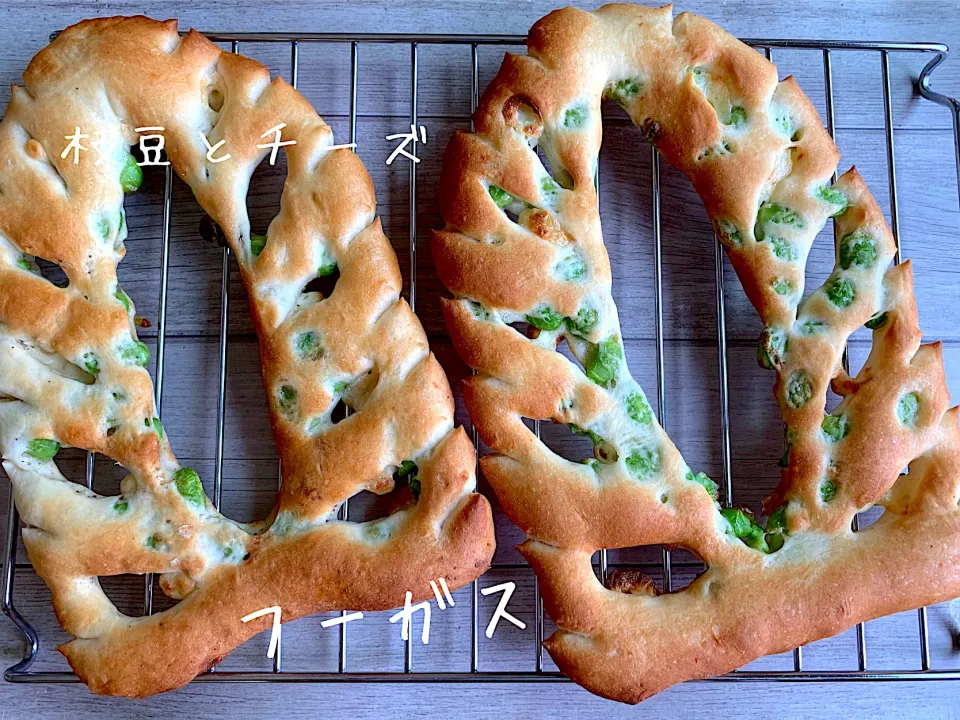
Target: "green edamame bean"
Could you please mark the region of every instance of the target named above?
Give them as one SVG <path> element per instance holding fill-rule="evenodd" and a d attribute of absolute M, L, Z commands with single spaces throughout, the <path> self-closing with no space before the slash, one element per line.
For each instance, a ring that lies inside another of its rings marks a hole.
<path fill-rule="evenodd" d="M 848 419 L 844 416 L 826 415 L 822 421 L 821 428 L 828 441 L 833 443 L 838 442 L 844 438 L 849 434 L 850 428 Z"/>
<path fill-rule="evenodd" d="M 920 399 L 918 393 L 911 392 L 903 395 L 899 400 L 897 407 L 897 417 L 902 424 L 908 427 L 913 427 L 915 426 L 920 406 Z"/>
<path fill-rule="evenodd" d="M 137 340 L 135 340 L 121 348 L 120 353 L 121 357 L 124 361 L 142 366 L 146 366 L 150 358 L 150 352 L 148 347 L 143 343 Z"/>
<path fill-rule="evenodd" d="M 821 331 L 824 326 L 824 322 L 816 319 L 808 319 L 801 322 L 798 328 L 800 333 L 804 335 L 812 335 Z"/>
<path fill-rule="evenodd" d="M 579 309 L 575 316 L 566 318 L 566 324 L 571 333 L 580 337 L 585 337 L 599 322 L 599 313 L 594 308 L 585 306 Z"/>
<path fill-rule="evenodd" d="M 503 208 L 512 203 L 514 199 L 512 195 L 496 185 L 491 184 L 489 187 L 488 192 L 498 207 Z"/>
<path fill-rule="evenodd" d="M 317 277 L 327 277 L 332 275 L 337 271 L 338 265 L 335 260 L 325 256 L 317 272 Z"/>
<path fill-rule="evenodd" d="M 741 245 L 743 241 L 743 235 L 733 222 L 727 219 L 720 219 L 716 221 L 718 233 L 721 239 L 728 243 L 737 246 Z"/>
<path fill-rule="evenodd" d="M 472 313 L 478 320 L 485 321 L 490 319 L 491 315 L 481 303 L 473 301 L 468 301 Z"/>
<path fill-rule="evenodd" d="M 553 331 L 559 329 L 563 322 L 563 316 L 546 306 L 542 306 L 524 317 L 530 325 L 542 330 Z"/>
<path fill-rule="evenodd" d="M 688 470 L 685 476 L 686 480 L 700 484 L 715 501 L 719 496 L 719 485 L 703 472 L 699 472 L 695 474 L 690 470 Z"/>
<path fill-rule="evenodd" d="M 784 534 L 788 534 L 787 527 L 787 519 L 786 515 L 787 505 L 788 504 L 784 503 L 771 512 L 767 519 L 766 528 L 767 532 L 779 532 Z"/>
<path fill-rule="evenodd" d="M 417 478 L 413 478 L 409 480 L 407 485 L 409 489 L 415 500 L 418 500 L 421 494 L 422 490 L 422 485 L 421 481 Z"/>
<path fill-rule="evenodd" d="M 143 171 L 132 154 L 127 153 L 124 165 L 121 171 L 119 181 L 123 191 L 128 194 L 134 193 L 141 187 L 143 180 Z"/>
<path fill-rule="evenodd" d="M 278 393 L 277 402 L 278 406 L 281 412 L 286 415 L 292 415 L 295 411 L 297 406 L 298 396 L 297 390 L 293 387 L 289 385 L 282 385 Z"/>
<path fill-rule="evenodd" d="M 799 254 L 793 244 L 781 238 L 774 238 L 771 244 L 771 248 L 775 256 L 779 259 L 787 261 L 794 261 L 798 259 Z"/>
<path fill-rule="evenodd" d="M 577 255 L 569 255 L 558 262 L 554 268 L 554 274 L 562 280 L 569 282 L 578 282 L 582 281 L 586 273 L 586 265 L 583 259 Z"/>
<path fill-rule="evenodd" d="M 622 347 L 616 337 L 611 337 L 599 343 L 591 345 L 586 357 L 585 368 L 587 377 L 600 386 L 607 387 L 615 380 L 623 354 Z"/>
<path fill-rule="evenodd" d="M 95 376 L 99 374 L 100 370 L 98 359 L 93 352 L 86 352 L 83 356 L 84 369 L 90 374 Z"/>
<path fill-rule="evenodd" d="M 196 471 L 191 468 L 181 468 L 174 474 L 174 483 L 178 492 L 191 504 L 197 507 L 203 507 L 205 503 L 206 498 L 200 478 Z"/>
<path fill-rule="evenodd" d="M 416 474 L 418 472 L 418 468 L 417 464 L 410 460 L 403 460 L 396 471 L 399 477 L 405 477 L 412 474 Z"/>
<path fill-rule="evenodd" d="M 796 129 L 793 121 L 789 114 L 784 111 L 775 115 L 774 120 L 774 127 L 783 135 L 787 137 L 794 142 L 798 141 L 800 136 L 800 131 Z"/>
<path fill-rule="evenodd" d="M 800 370 L 793 373 L 787 383 L 787 402 L 788 406 L 797 409 L 801 407 L 812 398 L 813 392 L 813 384 L 809 375 L 804 370 Z"/>
<path fill-rule="evenodd" d="M 825 503 L 829 502 L 834 499 L 838 491 L 836 484 L 831 481 L 827 480 L 820 485 L 819 492 L 821 500 Z"/>
<path fill-rule="evenodd" d="M 129 298 L 123 290 L 118 286 L 115 292 L 115 296 L 117 300 L 121 302 L 127 312 L 129 313 L 131 309 L 131 302 Z"/>
<path fill-rule="evenodd" d="M 737 105 L 731 107 L 730 114 L 726 123 L 725 124 L 734 128 L 738 128 L 745 124 L 747 120 L 747 113 L 744 107 Z"/>
<path fill-rule="evenodd" d="M 324 350 L 317 333 L 313 331 L 307 331 L 297 335 L 295 341 L 296 353 L 299 359 L 307 361 L 315 361 L 324 356 Z"/>
<path fill-rule="evenodd" d="M 641 92 L 642 86 L 642 81 L 636 78 L 627 78 L 616 81 L 607 92 L 607 96 L 621 106 L 626 105 L 629 98 L 635 97 Z"/>
<path fill-rule="evenodd" d="M 587 120 L 588 112 L 587 108 L 583 106 L 576 106 L 567 109 L 564 114 L 563 123 L 564 127 L 571 129 L 577 129 L 583 127 Z"/>
<path fill-rule="evenodd" d="M 842 214 L 846 211 L 848 204 L 848 200 L 846 196 L 842 191 L 823 185 L 818 188 L 816 192 L 817 197 L 827 203 L 837 207 L 829 216 L 836 217 Z"/>
<path fill-rule="evenodd" d="M 640 479 L 646 478 L 657 472 L 661 469 L 662 461 L 661 454 L 659 449 L 646 447 L 647 448 L 636 448 L 632 449 L 625 459 L 625 463 L 631 474 Z"/>
<path fill-rule="evenodd" d="M 38 460 L 51 460 L 61 450 L 61 444 L 56 440 L 44 438 L 36 438 L 29 441 L 26 453 Z"/>
<path fill-rule="evenodd" d="M 727 521 L 728 527 L 727 532 L 734 535 L 750 547 L 765 552 L 771 552 L 766 542 L 764 529 L 749 515 L 740 508 L 725 508 L 720 510 L 720 514 Z"/>
<path fill-rule="evenodd" d="M 766 327 L 762 332 L 758 343 L 757 352 L 758 365 L 766 369 L 770 369 L 781 364 L 787 347 L 787 336 L 784 331 L 770 327 Z"/>
<path fill-rule="evenodd" d="M 872 265 L 877 259 L 877 253 L 875 240 L 870 234 L 862 230 L 857 230 L 844 236 L 840 241 L 840 267 L 847 270 L 853 265 L 866 268 Z"/>
<path fill-rule="evenodd" d="M 637 392 L 630 392 L 626 398 L 626 405 L 628 416 L 635 422 L 641 424 L 648 425 L 652 422 L 653 414 L 651 408 L 641 393 Z"/>
<path fill-rule="evenodd" d="M 559 193 L 560 186 L 549 176 L 543 176 L 541 179 L 540 186 L 542 194 L 549 197 Z"/>
<path fill-rule="evenodd" d="M 834 305 L 840 309 L 845 309 L 851 305 L 855 299 L 856 295 L 854 284 L 849 279 L 843 278 L 832 278 L 825 283 L 825 290 L 828 300 Z"/>
<path fill-rule="evenodd" d="M 759 208 L 754 232 L 755 238 L 759 241 L 765 240 L 769 234 L 773 236 L 782 226 L 799 230 L 804 228 L 804 222 L 797 212 L 775 202 L 765 201 Z"/>

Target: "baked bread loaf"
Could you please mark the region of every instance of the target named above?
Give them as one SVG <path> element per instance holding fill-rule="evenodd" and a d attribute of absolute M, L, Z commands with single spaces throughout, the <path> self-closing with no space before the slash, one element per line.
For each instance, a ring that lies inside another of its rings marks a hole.
<path fill-rule="evenodd" d="M 562 671 L 595 693 L 633 704 L 679 681 L 725 673 L 755 659 L 839 632 L 859 621 L 960 596 L 960 441 L 957 408 L 950 409 L 939 344 L 921 345 L 909 262 L 888 268 L 896 247 L 880 209 L 854 168 L 831 183 L 840 155 L 812 105 L 791 77 L 780 82 L 773 64 L 707 20 L 662 9 L 610 4 L 594 12 L 560 9 L 533 25 L 526 56 L 507 55 L 474 114 L 476 133 L 458 132 L 447 147 L 441 185 L 445 229 L 433 236 L 432 249 L 441 278 L 455 297 L 443 305 L 456 350 L 479 373 L 463 382 L 466 404 L 482 438 L 494 450 L 480 464 L 508 515 L 530 538 L 520 548 L 537 573 L 547 611 L 559 628 L 544 644 Z M 719 507 L 717 484 L 685 463 L 627 369 L 594 183 L 601 138 L 601 98 L 617 102 L 664 158 L 690 178 L 764 327 L 758 353 L 761 364 L 777 371 L 774 391 L 786 427 L 787 449 L 781 482 L 766 503 L 766 524 L 742 509 Z M 606 589 L 594 574 L 590 556 L 599 549 L 655 544 L 687 547 L 709 567 L 685 590 L 657 596 L 646 583 L 619 577 Z M 594 440 L 596 457 L 579 464 L 557 456 L 523 423 L 525 418 L 564 424 Z M 815 236 L 831 216 L 836 222 L 836 264 L 828 280 L 803 300 L 805 260 Z M 873 329 L 873 352 L 855 379 L 842 370 L 846 337 L 863 324 Z M 875 503 L 886 508 L 882 518 L 863 532 L 851 532 L 854 515 Z M 843 398 L 830 414 L 824 412 L 830 387 Z M 556 351 L 565 340 L 575 362 Z"/>
<path fill-rule="evenodd" d="M 283 621 L 333 609 L 380 610 L 402 605 L 408 589 L 417 600 L 432 597 L 429 581 L 443 576 L 452 589 L 475 579 L 488 567 L 495 543 L 488 501 L 474 492 L 475 450 L 462 429 L 453 429 L 453 394 L 418 321 L 403 299 L 398 262 L 376 216 L 372 183 L 357 155 L 346 149 L 331 150 L 333 133 L 302 96 L 253 60 L 223 51 L 194 31 L 180 37 L 176 24 L 135 17 L 88 20 L 66 30 L 31 62 L 0 124 L 0 448 L 25 527 L 22 536 L 33 566 L 49 586 L 59 621 L 76 638 L 59 648 L 93 692 L 139 697 L 178 687 L 218 661 L 245 639 L 270 627 L 271 615 L 245 624 L 240 618 L 268 606 L 281 606 Z M 178 464 L 155 411 L 146 346 L 136 338 L 132 303 L 117 284 L 116 266 L 125 253 L 124 191 L 135 190 L 143 176 L 129 150 L 141 126 L 163 126 L 168 160 L 219 226 L 239 262 L 260 344 L 262 369 L 283 470 L 283 485 L 267 523 L 248 527 L 222 516 L 207 499 L 197 473 Z M 260 134 L 284 122 L 288 171 L 279 211 L 263 237 L 253 234 L 245 200 L 252 172 L 268 153 Z M 124 573 L 162 573 L 162 589 L 181 602 L 166 611 L 140 619 L 122 615 L 101 590 L 97 577 Z M 102 497 L 64 479 L 52 458 L 62 444 L 104 453 L 128 470 L 120 497 Z M 396 513 L 361 524 L 336 520 L 342 501 L 364 489 L 383 494 L 404 483 Z M 77 164 L 59 154 L 76 127 L 103 132 L 100 153 L 82 153 Z M 57 287 L 39 274 L 34 257 L 53 261 L 65 271 L 69 287 Z M 338 269 L 340 275 L 329 297 L 303 290 L 312 279 Z M 212 146 L 225 139 L 229 161 L 208 163 L 201 131 Z M 330 415 L 341 398 L 355 412 L 337 424 Z"/>

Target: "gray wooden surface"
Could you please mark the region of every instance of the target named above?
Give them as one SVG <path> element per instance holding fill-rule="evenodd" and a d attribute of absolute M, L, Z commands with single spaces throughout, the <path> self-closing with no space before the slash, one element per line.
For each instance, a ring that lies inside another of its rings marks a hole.
<path fill-rule="evenodd" d="M 960 715 L 960 683 L 772 684 L 710 682 L 678 686 L 633 709 L 600 700 L 571 684 L 463 685 L 255 685 L 197 684 L 140 703 L 94 697 L 82 686 L 0 685 L 0 717 L 63 716 L 199 717 L 440 716 L 683 716 L 698 712 L 722 715 L 745 712 L 786 717 L 831 715 L 947 717 Z M 183 26 L 209 30 L 522 33 L 553 5 L 549 2 L 301 2 L 269 5 L 230 0 L 206 4 L 167 2 L 56 3 L 12 1 L 0 6 L 0 104 L 49 33 L 84 17 L 125 13 L 179 18 Z M 921 323 L 928 339 L 944 340 L 948 379 L 955 399 L 960 395 L 960 222 L 949 113 L 916 97 L 910 83 L 925 61 L 916 55 L 891 57 L 902 251 L 915 262 Z M 721 477 L 713 244 L 706 216 L 685 179 L 665 167 L 662 176 L 667 428 L 691 465 Z M 198 240 L 199 209 L 179 180 L 174 191 L 163 418 L 178 458 L 213 478 L 221 251 Z M 602 215 L 631 368 L 652 399 L 656 397 L 650 151 L 624 121 L 611 112 L 601 157 Z M 960 6 L 957 2 L 810 2 L 792 5 L 772 0 L 714 3 L 701 0 L 678 7 L 702 13 L 740 36 L 939 41 L 956 45 L 960 39 Z M 428 252 L 429 229 L 440 224 L 435 202 L 442 150 L 452 130 L 468 127 L 470 72 L 468 47 L 420 47 L 420 118 L 430 134 L 419 169 L 417 310 L 453 382 L 468 372 L 453 353 L 438 310 L 441 290 Z M 276 465 L 246 302 L 235 269 L 231 285 L 229 372 L 223 508 L 241 521 L 263 516 L 272 504 Z M 782 431 L 769 388 L 772 380 L 753 360 L 757 321 L 728 266 L 726 291 L 735 500 L 755 507 L 776 481 Z M 392 145 L 383 136 L 406 129 L 410 88 L 408 46 L 361 46 L 358 133 L 359 151 L 373 176 L 385 227 L 408 274 L 408 169 L 404 161 L 384 166 Z M 890 205 L 879 56 L 868 53 L 834 54 L 837 132 L 843 167 L 856 163 L 886 210 Z M 119 272 L 141 315 L 157 322 L 163 176 L 154 172 L 128 204 L 128 255 Z M 534 662 L 532 575 L 514 549 L 522 535 L 498 512 L 498 562 L 516 566 L 490 572 L 482 586 L 512 578 L 519 586 L 509 610 L 528 623 L 526 631 L 502 625 L 492 641 L 481 643 L 481 669 L 531 670 Z M 349 47 L 304 45 L 300 53 L 300 88 L 345 141 L 349 106 Z M 434 616 L 430 645 L 414 647 L 414 670 L 467 670 L 470 656 L 470 597 L 461 590 L 455 607 Z M 869 669 L 919 669 L 917 615 L 912 612 L 867 623 Z M 396 629 L 381 612 L 349 626 L 349 670 L 401 670 L 404 650 Z M 284 628 L 284 670 L 334 670 L 338 637 L 315 617 Z M 53 645 L 66 637 L 56 626 L 44 584 L 27 570 L 17 572 L 16 604 L 44 636 L 38 669 L 65 668 Z M 959 613 L 945 605 L 929 610 L 933 667 L 960 668 Z M 774 56 L 783 76 L 794 73 L 822 112 L 825 106 L 820 54 L 786 50 Z M 851 631 L 803 649 L 805 669 L 855 669 L 855 634 Z M 262 231 L 277 208 L 283 173 L 263 167 L 256 173 L 249 200 L 255 229 Z M 122 611 L 137 614 L 143 601 L 141 578 L 123 577 L 104 583 Z M 249 44 L 241 49 L 289 78 L 291 53 L 286 45 Z M 260 636 L 225 661 L 230 669 L 267 669 L 266 638 Z M 833 260 L 827 231 L 810 260 L 809 284 L 823 281 Z M 10 622 L 0 623 L 0 666 L 20 658 L 22 646 Z M 960 62 L 950 61 L 934 76 L 937 88 L 960 95 Z M 583 452 L 565 429 L 544 427 L 545 440 L 564 454 Z M 611 562 L 657 562 L 658 547 L 611 551 Z M 97 465 L 97 490 L 116 491 L 118 471 L 102 458 Z M 503 49 L 481 50 L 481 86 L 495 74 Z M 677 553 L 674 584 L 682 585 L 696 575 L 696 565 Z M 790 654 L 758 660 L 750 669 L 791 669 Z M 63 466 L 69 477 L 82 478 L 82 456 L 65 452 Z M 866 357 L 868 337 L 856 336 L 850 353 L 854 368 Z M 490 618 L 495 599 L 481 605 L 481 622 Z M 363 498 L 351 508 L 358 515 L 373 508 Z M 7 504 L 8 484 L 1 482 L 0 508 Z M 153 346 L 156 327 L 141 334 Z"/>

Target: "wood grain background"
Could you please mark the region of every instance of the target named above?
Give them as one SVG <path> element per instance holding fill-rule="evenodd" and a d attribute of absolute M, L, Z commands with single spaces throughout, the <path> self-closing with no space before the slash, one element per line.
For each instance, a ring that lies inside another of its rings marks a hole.
<path fill-rule="evenodd" d="M 188 717 L 341 716 L 415 716 L 453 712 L 465 717 L 620 715 L 754 712 L 788 717 L 824 714 L 954 716 L 960 711 L 960 682 L 848 684 L 687 683 L 631 709 L 597 699 L 569 683 L 545 685 L 249 685 L 199 684 L 138 703 L 93 697 L 84 687 L 0 685 L 0 718 L 47 715 L 160 717 L 175 714 Z M 267 6 L 242 1 L 66 3 L 12 1 L 0 7 L 0 104 L 49 33 L 85 17 L 124 13 L 179 18 L 183 26 L 212 31 L 452 32 L 521 33 L 554 6 L 548 2 L 294 2 Z M 891 57 L 902 253 L 914 261 L 921 321 L 927 339 L 944 341 L 948 379 L 955 398 L 960 396 L 960 215 L 949 112 L 917 97 L 911 84 L 926 59 L 912 54 Z M 702 207 L 685 178 L 665 167 L 662 171 L 662 211 L 666 427 L 691 466 L 722 477 L 713 238 Z M 180 461 L 198 468 L 211 490 L 215 454 L 221 251 L 199 240 L 200 211 L 186 186 L 177 180 L 174 190 L 162 417 Z M 657 397 L 650 149 L 616 111 L 610 109 L 601 156 L 601 212 L 631 369 L 652 400 Z M 955 2 L 811 2 L 794 6 L 770 0 L 712 3 L 701 0 L 679 7 L 706 15 L 739 36 L 932 41 L 956 44 L 960 37 L 960 5 Z M 454 355 L 440 317 L 438 298 L 443 294 L 429 255 L 429 230 L 441 224 L 436 205 L 442 151 L 452 131 L 470 126 L 470 47 L 420 46 L 419 115 L 429 134 L 418 170 L 417 311 L 454 385 L 468 370 Z M 272 505 L 277 462 L 258 372 L 257 347 L 236 267 L 231 277 L 223 510 L 240 521 L 263 517 Z M 734 499 L 755 507 L 776 482 L 782 438 L 779 417 L 770 390 L 772 375 L 755 366 L 755 343 L 760 327 L 728 265 L 725 270 Z M 408 165 L 401 159 L 389 168 L 383 163 L 394 145 L 384 137 L 407 126 L 411 83 L 407 45 L 364 45 L 359 49 L 358 150 L 374 179 L 381 216 L 409 283 Z M 833 56 L 837 139 L 843 155 L 841 170 L 855 163 L 888 213 L 890 204 L 879 55 L 836 52 Z M 159 293 L 163 175 L 153 171 L 140 192 L 128 200 L 128 254 L 120 269 L 121 283 L 154 326 L 140 335 L 154 346 Z M 498 564 L 480 585 L 511 579 L 519 585 L 509 610 L 528 624 L 525 631 L 502 624 L 492 641 L 481 642 L 481 670 L 532 670 L 535 660 L 532 574 L 514 549 L 522 534 L 498 512 Z M 349 112 L 349 45 L 302 45 L 299 88 L 346 142 Z M 456 607 L 434 614 L 430 645 L 414 647 L 414 670 L 469 670 L 471 601 L 467 590 L 456 593 Z M 350 671 L 402 670 L 403 648 L 397 628 L 380 612 L 348 626 Z M 868 669 L 916 669 L 921 665 L 915 612 L 867 623 Z M 337 630 L 322 630 L 319 615 L 284 627 L 284 670 L 336 670 Z M 30 570 L 20 570 L 15 587 L 15 604 L 44 637 L 37 669 L 66 668 L 54 645 L 66 637 L 55 624 L 45 586 Z M 931 655 L 935 668 L 960 668 L 960 616 L 946 605 L 930 609 Z M 822 60 L 818 52 L 780 51 L 774 55 L 782 77 L 793 73 L 822 112 L 825 106 Z M 804 648 L 805 669 L 856 669 L 855 633 L 851 631 Z M 278 208 L 284 169 L 259 168 L 248 199 L 255 230 L 263 231 Z M 142 613 L 142 579 L 122 576 L 104 584 L 123 612 Z M 250 43 L 240 49 L 289 79 L 290 46 Z M 258 637 L 224 661 L 224 668 L 267 670 L 266 637 Z M 819 285 L 833 264 L 829 228 L 810 256 L 808 287 Z M 23 647 L 11 623 L 0 622 L 0 664 L 6 667 L 21 657 Z M 543 427 L 545 441 L 564 455 L 581 456 L 583 449 L 564 428 Z M 660 548 L 635 548 L 610 552 L 610 562 L 659 563 Z M 935 75 L 936 88 L 960 95 L 960 62 L 948 61 Z M 496 72 L 504 48 L 481 48 L 481 88 Z M 100 457 L 95 489 L 116 493 L 119 471 Z M 681 586 L 696 576 L 697 564 L 675 553 L 674 582 Z M 84 474 L 81 454 L 64 452 L 63 472 L 78 479 Z M 750 669 L 792 669 L 788 654 L 758 660 Z M 852 341 L 851 364 L 857 368 L 867 354 L 869 338 L 859 334 Z M 351 506 L 351 519 L 375 511 L 366 497 Z M 496 597 L 481 603 L 481 623 L 491 617 Z M 8 485 L 0 482 L 0 507 L 6 507 Z M 461 406 L 458 421 L 470 425 Z"/>

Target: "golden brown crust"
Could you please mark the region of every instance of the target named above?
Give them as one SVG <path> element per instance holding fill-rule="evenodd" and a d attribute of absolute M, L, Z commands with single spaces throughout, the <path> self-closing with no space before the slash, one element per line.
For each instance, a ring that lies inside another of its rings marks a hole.
<path fill-rule="evenodd" d="M 431 242 L 440 276 L 456 298 L 444 302 L 445 317 L 458 353 L 479 373 L 464 381 L 464 399 L 483 439 L 494 451 L 480 462 L 505 511 L 532 539 L 522 547 L 540 579 L 546 606 L 560 630 L 545 644 L 563 671 L 598 694 L 633 703 L 681 680 L 726 672 L 758 657 L 832 634 L 863 620 L 960 595 L 960 453 L 956 410 L 949 407 L 939 344 L 921 346 L 910 263 L 888 269 L 896 244 L 880 209 L 854 167 L 832 184 L 839 153 L 812 105 L 790 77 L 778 84 L 775 66 L 710 22 L 696 16 L 628 5 L 607 5 L 592 13 L 570 8 L 551 12 L 530 30 L 527 56 L 508 55 L 474 114 L 476 134 L 456 133 L 444 159 L 441 206 L 446 225 Z M 662 429 L 626 366 L 593 182 L 601 136 L 600 98 L 616 100 L 666 160 L 689 176 L 764 327 L 758 358 L 778 375 L 774 389 L 786 426 L 788 450 L 781 483 L 766 502 L 767 528 L 717 506 L 713 481 L 689 468 Z M 687 589 L 653 598 L 631 577 L 605 588 L 594 578 L 589 556 L 598 549 L 658 543 L 685 546 L 705 561 L 709 570 Z M 565 424 L 594 441 L 596 459 L 577 464 L 555 455 L 524 422 L 524 418 Z M 835 217 L 837 262 L 828 281 L 802 301 L 805 259 L 816 235 L 830 216 Z M 875 327 L 873 352 L 856 378 L 848 378 L 841 363 L 847 336 L 866 322 Z M 849 531 L 856 512 L 877 503 L 887 508 L 882 521 L 858 536 Z M 829 387 L 844 398 L 829 418 L 823 413 Z M 932 542 L 947 544 L 946 555 L 926 552 Z M 555 351 L 566 341 L 574 361 Z"/>
<path fill-rule="evenodd" d="M 811 546 L 771 556 L 776 563 L 724 572 L 711 568 L 682 592 L 655 596 L 603 589 L 596 578 L 589 554 L 530 541 L 520 547 L 538 574 L 547 611 L 561 629 L 544 643 L 561 670 L 593 692 L 619 701 L 636 703 L 680 681 L 714 676 L 734 670 L 764 654 L 778 653 L 843 631 L 855 624 L 907 608 L 937 603 L 958 593 L 954 568 L 960 560 L 960 514 L 947 505 L 939 505 L 920 518 L 910 515 L 884 516 L 864 532 L 808 538 Z M 944 550 L 926 563 L 914 564 L 934 547 Z M 813 559 L 829 545 L 829 561 Z M 960 470 L 955 462 L 950 469 L 954 479 Z M 736 583 L 736 592 L 729 592 L 728 583 Z"/>
<path fill-rule="evenodd" d="M 252 557 L 246 564 L 220 567 L 207 583 L 170 610 L 90 639 L 75 640 L 59 648 L 95 693 L 139 697 L 179 687 L 226 656 L 236 646 L 270 626 L 272 615 L 245 624 L 239 619 L 264 607 L 281 606 L 284 623 L 312 613 L 345 608 L 382 611 L 403 604 L 406 589 L 414 593 L 413 603 L 433 597 L 426 579 L 444 577 L 450 587 L 468 584 L 489 566 L 493 532 L 491 514 L 483 497 L 475 494 L 462 495 L 463 478 L 457 473 L 472 462 L 473 446 L 460 428 L 437 447 L 437 454 L 420 468 L 425 493 L 397 531 L 375 545 L 358 540 L 375 527 L 332 522 L 292 539 L 265 536 L 251 552 Z M 452 501 L 456 504 L 445 522 L 438 524 L 437 506 Z M 141 656 L 146 647 L 163 661 L 145 664 Z M 477 543 L 478 536 L 489 539 L 486 544 Z"/>
<path fill-rule="evenodd" d="M 426 598 L 430 580 L 443 576 L 452 589 L 476 579 L 489 564 L 494 548 L 491 508 L 474 491 L 475 452 L 462 430 L 453 429 L 453 394 L 418 321 L 400 294 L 402 280 L 395 255 L 377 219 L 372 183 L 356 154 L 334 149 L 332 131 L 297 91 L 253 60 L 226 53 L 193 31 L 180 38 L 176 24 L 139 17 L 84 21 L 66 31 L 32 60 L 0 126 L 0 445 L 25 528 L 23 540 L 34 566 L 50 587 L 59 621 L 76 639 L 60 647 L 77 673 L 96 692 L 142 697 L 187 683 L 268 622 L 241 623 L 242 615 L 280 604 L 284 621 L 335 607 L 374 611 L 402 604 L 405 590 Z M 283 487 L 266 528 L 256 532 L 221 515 L 180 470 L 157 418 L 144 347 L 136 338 L 131 305 L 117 284 L 116 265 L 124 255 L 123 171 L 133 161 L 127 149 L 144 126 L 162 126 L 167 156 L 209 215 L 220 225 L 240 265 L 261 347 L 261 363 L 283 470 Z M 250 176 L 268 152 L 261 135 L 280 123 L 297 144 L 285 148 L 288 170 L 279 213 L 270 224 L 262 252 L 254 249 L 245 200 Z M 32 445 L 38 439 L 105 453 L 130 471 L 119 497 L 103 497 L 65 481 L 52 461 Z M 99 575 L 160 572 L 163 591 L 183 601 L 170 610 L 144 619 L 123 617 L 99 588 Z M 401 487 L 402 506 L 383 520 L 360 524 L 337 521 L 340 504 L 361 489 L 390 493 L 402 462 L 414 462 L 420 497 Z M 303 291 L 312 279 L 337 267 L 340 275 L 329 298 Z M 70 281 L 61 289 L 40 276 L 34 256 L 58 263 Z M 76 127 L 90 136 L 78 163 L 59 153 Z M 229 161 L 208 163 L 201 132 L 212 146 L 223 139 Z M 355 412 L 338 424 L 331 414 L 341 400 Z"/>

